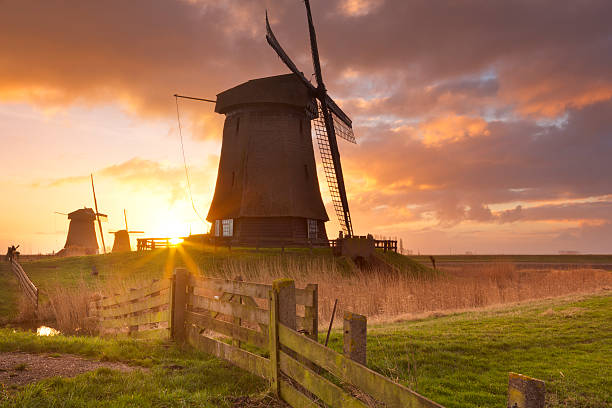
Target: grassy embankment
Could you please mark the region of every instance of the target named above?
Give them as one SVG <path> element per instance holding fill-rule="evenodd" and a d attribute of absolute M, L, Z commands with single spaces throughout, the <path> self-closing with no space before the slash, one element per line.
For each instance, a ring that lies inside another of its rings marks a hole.
<path fill-rule="evenodd" d="M 368 339 L 368 365 L 378 371 L 394 378 L 447 407 L 499 407 L 505 404 L 508 371 L 514 371 L 546 380 L 548 407 L 609 407 L 612 402 L 612 367 L 609 362 L 612 351 L 612 295 L 576 299 L 546 300 L 510 308 L 457 314 L 449 316 L 370 327 Z M 103 369 L 71 379 L 48 379 L 34 385 L 4 393 L 2 407 L 100 406 L 115 407 L 130 405 L 175 407 L 182 406 L 228 406 L 239 395 L 261 398 L 266 389 L 265 383 L 239 370 L 199 353 L 159 343 L 109 340 L 87 337 L 70 337 L 38 338 L 32 334 L 0 329 L 0 351 L 19 351 L 80 354 L 97 359 L 129 362 L 149 369 L 125 374 Z M 341 330 L 332 333 L 331 347 L 341 350 Z"/>
<path fill-rule="evenodd" d="M 260 281 L 264 278 L 269 280 L 278 277 L 292 276 L 298 280 L 310 282 L 309 277 L 317 274 L 322 275 L 328 274 L 346 276 L 351 275 L 355 267 L 348 259 L 333 257 L 330 249 L 286 249 L 283 253 L 278 249 L 260 249 L 234 248 L 230 251 L 226 248 L 207 247 L 201 248 L 185 245 L 176 249 L 64 258 L 50 257 L 32 261 L 21 262 L 28 275 L 41 291 L 41 303 L 47 303 L 50 294 L 63 299 L 70 295 L 69 291 L 73 290 L 82 295 L 88 290 L 110 290 L 110 288 L 120 290 L 125 286 L 139 286 L 141 282 L 170 275 L 175 267 L 186 267 L 197 274 L 220 276 L 231 278 L 239 276 L 246 280 Z M 18 286 L 7 263 L 0 261 L 0 324 L 15 317 L 17 313 L 17 302 Z M 431 269 L 401 255 L 393 253 L 381 254 L 385 260 L 406 275 L 417 276 L 428 276 L 434 273 Z M 91 273 L 95 270 L 97 275 Z"/>

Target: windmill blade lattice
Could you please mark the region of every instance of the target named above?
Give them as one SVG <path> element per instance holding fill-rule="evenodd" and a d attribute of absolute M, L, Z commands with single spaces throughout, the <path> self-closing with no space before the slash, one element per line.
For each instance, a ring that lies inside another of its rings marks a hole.
<path fill-rule="evenodd" d="M 338 183 L 338 179 L 335 171 L 333 159 L 326 128 L 323 114 L 319 104 L 319 113 L 318 117 L 312 120 L 313 130 L 315 134 L 328 187 L 332 200 L 335 212 L 343 232 L 346 234 L 352 233 L 352 224 L 349 212 L 345 217 L 345 211 L 343 206 Z"/>
<path fill-rule="evenodd" d="M 353 129 L 345 124 L 340 118 L 331 111 L 330 111 L 333 121 L 335 131 L 336 135 L 354 144 L 357 144 L 354 134 Z"/>

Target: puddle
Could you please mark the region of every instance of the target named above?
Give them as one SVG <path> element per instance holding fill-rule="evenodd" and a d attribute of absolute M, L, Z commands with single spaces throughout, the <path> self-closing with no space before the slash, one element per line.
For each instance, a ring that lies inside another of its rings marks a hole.
<path fill-rule="evenodd" d="M 61 334 L 61 332 L 60 331 L 53 328 L 49 327 L 43 325 L 43 326 L 38 327 L 36 330 L 36 334 L 39 336 L 53 336 Z"/>

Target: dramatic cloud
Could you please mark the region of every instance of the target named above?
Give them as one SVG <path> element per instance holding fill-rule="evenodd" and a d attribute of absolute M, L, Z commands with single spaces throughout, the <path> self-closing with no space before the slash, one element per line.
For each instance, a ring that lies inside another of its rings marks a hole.
<path fill-rule="evenodd" d="M 561 3 L 551 0 L 488 1 L 311 0 L 327 87 L 354 120 L 359 146 L 340 144 L 354 220 L 360 231 L 392 229 L 408 234 L 425 230 L 431 242 L 467 226 L 475 226 L 472 232 L 460 231 L 466 237 L 488 228 L 522 228 L 540 234 L 538 239 L 553 241 L 557 247 L 582 238 L 592 241 L 612 226 L 612 159 L 612 23 L 612 2 L 607 0 Z M 264 40 L 264 15 L 266 8 L 279 41 L 308 78 L 312 68 L 303 4 L 295 0 L 242 0 L 112 1 L 98 2 L 25 0 L 1 3 L 0 12 L 0 102 L 21 102 L 52 110 L 74 105 L 96 107 L 117 104 L 139 120 L 175 118 L 174 92 L 212 98 L 218 93 L 248 79 L 288 72 Z M 98 174 L 137 188 L 167 188 L 176 197 L 184 197 L 182 169 L 142 158 L 107 167 Z M 181 100 L 180 107 L 188 133 L 199 139 L 219 140 L 223 117 L 214 113 L 211 105 Z M 52 181 L 54 186 L 83 181 L 86 175 Z M 216 159 L 202 172 L 216 171 Z"/>
<path fill-rule="evenodd" d="M 133 190 L 138 191 L 146 190 L 150 192 L 165 193 L 169 195 L 169 201 L 173 202 L 179 199 L 189 199 L 184 167 L 178 167 L 136 157 L 120 164 L 112 165 L 96 171 L 95 175 L 111 179 L 128 187 Z M 218 156 L 209 156 L 202 166 L 190 170 L 190 177 L 196 179 L 199 185 L 210 185 L 214 178 L 218 162 Z M 35 186 L 59 187 L 69 184 L 89 183 L 89 175 L 82 175 L 56 179 L 46 182 L 36 182 Z"/>

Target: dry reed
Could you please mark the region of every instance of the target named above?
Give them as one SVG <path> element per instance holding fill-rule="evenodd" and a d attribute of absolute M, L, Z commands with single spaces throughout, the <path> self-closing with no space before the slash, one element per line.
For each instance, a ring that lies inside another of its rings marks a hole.
<path fill-rule="evenodd" d="M 314 259 L 306 262 L 293 262 L 289 260 L 264 260 L 247 263 L 236 261 L 228 262 L 220 273 L 229 278 L 240 276 L 247 281 L 268 282 L 280 277 L 288 277 L 296 280 L 296 285 L 302 287 L 309 283 L 317 283 L 319 288 L 319 316 L 321 325 L 326 325 L 331 317 L 334 301 L 338 299 L 337 317 L 345 310 L 366 315 L 370 320 L 380 322 L 420 316 L 424 314 L 442 313 L 574 294 L 591 293 L 612 288 L 612 273 L 602 270 L 590 269 L 536 270 L 520 270 L 512 263 L 499 263 L 476 266 L 462 266 L 445 269 L 443 274 L 431 277 L 418 276 L 407 272 L 390 273 L 386 271 L 355 272 L 350 274 L 340 272 L 332 261 Z"/>
<path fill-rule="evenodd" d="M 348 273 L 339 269 L 333 259 L 312 258 L 298 260 L 280 257 L 257 260 L 230 259 L 217 266 L 214 275 L 230 279 L 240 276 L 245 281 L 269 283 L 275 279 L 288 277 L 294 279 L 298 288 L 310 283 L 317 283 L 319 288 L 319 320 L 321 327 L 327 326 L 331 316 L 334 300 L 339 299 L 335 325 L 341 324 L 343 311 L 350 311 L 368 316 L 369 322 L 380 322 L 414 318 L 430 314 L 443 314 L 457 311 L 567 295 L 592 293 L 612 288 L 612 272 L 594 269 L 537 270 L 520 270 L 513 264 L 504 263 L 475 266 L 459 266 L 445 269 L 443 274 L 428 277 L 404 271 L 391 273 L 380 270 Z M 94 329 L 88 316 L 88 302 L 97 295 L 126 293 L 131 288 L 143 287 L 151 283 L 151 279 L 112 280 L 94 288 L 89 288 L 83 280 L 73 288 L 53 287 L 46 292 L 50 302 L 41 311 L 57 320 L 57 328 L 63 332 L 90 331 Z M 205 274 L 209 271 L 196 271 Z"/>

